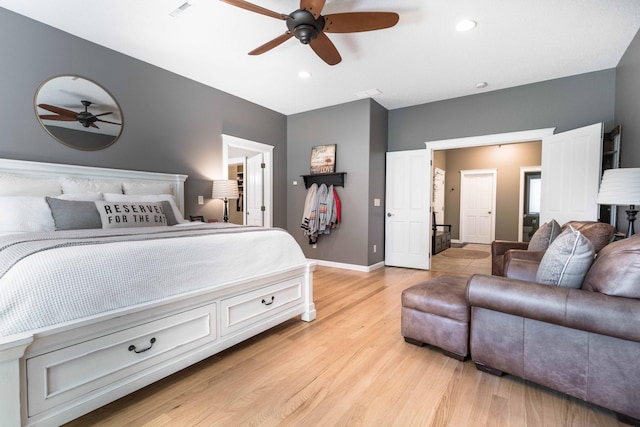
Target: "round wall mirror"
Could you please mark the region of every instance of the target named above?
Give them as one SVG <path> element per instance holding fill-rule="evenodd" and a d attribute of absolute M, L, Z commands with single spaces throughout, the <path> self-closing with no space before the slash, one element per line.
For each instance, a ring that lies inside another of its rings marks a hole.
<path fill-rule="evenodd" d="M 55 77 L 45 82 L 40 86 L 35 95 L 34 106 L 36 114 L 40 123 L 47 132 L 58 141 L 70 147 L 83 150 L 97 150 L 106 148 L 115 142 L 119 137 L 122 131 L 123 121 L 121 110 L 113 97 L 103 88 L 94 82 L 77 76 L 66 75 Z"/>

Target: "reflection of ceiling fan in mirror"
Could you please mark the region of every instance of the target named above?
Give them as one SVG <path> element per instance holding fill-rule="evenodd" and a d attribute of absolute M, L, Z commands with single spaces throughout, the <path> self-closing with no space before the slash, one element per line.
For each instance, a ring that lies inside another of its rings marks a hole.
<path fill-rule="evenodd" d="M 220 0 L 226 3 L 257 13 L 285 21 L 288 29 L 285 33 L 248 53 L 252 55 L 258 55 L 266 52 L 281 44 L 294 36 L 304 44 L 309 44 L 316 54 L 329 65 L 336 65 L 341 61 L 341 57 L 336 48 L 325 33 L 347 33 L 369 31 L 392 27 L 399 21 L 398 13 L 388 12 L 357 12 L 320 15 L 327 0 L 300 0 L 300 8 L 290 14 L 280 14 L 242 0 Z"/>
<path fill-rule="evenodd" d="M 39 117 L 43 120 L 66 121 L 77 121 L 85 128 L 91 127 L 100 129 L 95 123 L 96 122 L 108 123 L 115 125 L 122 125 L 118 123 L 101 119 L 98 117 L 106 115 L 113 114 L 113 112 L 107 112 L 93 115 L 95 114 L 88 112 L 88 107 L 93 104 L 91 101 L 81 100 L 81 102 L 84 107 L 84 111 L 78 112 L 47 104 L 38 104 L 38 107 L 57 114 L 52 115 L 50 114 L 40 114 Z"/>

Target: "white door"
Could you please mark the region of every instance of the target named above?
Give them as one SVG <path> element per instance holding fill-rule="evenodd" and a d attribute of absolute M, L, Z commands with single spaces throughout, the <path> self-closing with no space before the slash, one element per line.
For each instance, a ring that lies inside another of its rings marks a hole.
<path fill-rule="evenodd" d="M 474 171 L 461 171 L 461 174 L 460 237 L 463 242 L 470 243 L 490 244 L 494 239 L 495 231 L 495 214 L 496 170 L 476 170 Z"/>
<path fill-rule="evenodd" d="M 264 196 L 263 192 L 264 186 L 264 170 L 263 153 L 247 158 L 247 169 L 245 174 L 246 210 L 246 225 L 264 226 Z"/>
<path fill-rule="evenodd" d="M 561 225 L 570 220 L 598 220 L 598 207 L 596 200 L 599 187 L 601 172 L 601 151 L 603 131 L 603 123 L 593 125 L 545 137 L 542 141 L 542 179 L 540 223 L 544 223 L 554 219 Z"/>
<path fill-rule="evenodd" d="M 429 208 L 430 192 L 428 186 L 430 169 L 425 150 L 413 150 L 400 152 L 388 152 L 386 160 L 386 206 L 385 229 L 385 264 L 392 266 L 425 269 L 429 269 Z"/>

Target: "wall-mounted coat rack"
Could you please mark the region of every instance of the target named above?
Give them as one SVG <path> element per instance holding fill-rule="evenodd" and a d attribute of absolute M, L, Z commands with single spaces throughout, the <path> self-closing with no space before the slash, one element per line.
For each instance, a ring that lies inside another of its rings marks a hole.
<path fill-rule="evenodd" d="M 332 185 L 344 187 L 344 183 L 346 172 L 337 172 L 335 173 L 330 173 L 307 175 L 300 175 L 304 178 L 305 188 L 308 188 L 314 183 L 320 185 L 323 183 L 328 186 Z"/>

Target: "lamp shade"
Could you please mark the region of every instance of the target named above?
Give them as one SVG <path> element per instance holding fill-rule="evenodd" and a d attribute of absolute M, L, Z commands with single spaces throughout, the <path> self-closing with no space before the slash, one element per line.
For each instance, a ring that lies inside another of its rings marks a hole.
<path fill-rule="evenodd" d="M 212 198 L 239 198 L 239 194 L 237 182 L 236 180 L 214 180 L 212 190 Z"/>
<path fill-rule="evenodd" d="M 640 205 L 640 168 L 618 168 L 605 170 L 602 179 L 597 199 L 597 204 L 610 205 Z"/>

